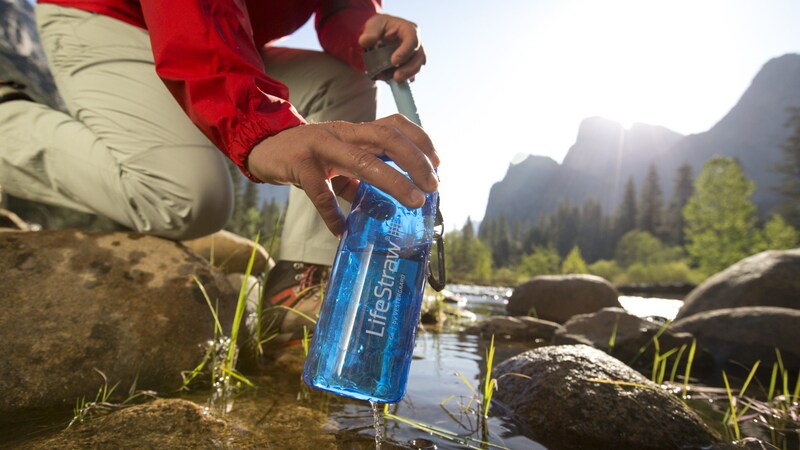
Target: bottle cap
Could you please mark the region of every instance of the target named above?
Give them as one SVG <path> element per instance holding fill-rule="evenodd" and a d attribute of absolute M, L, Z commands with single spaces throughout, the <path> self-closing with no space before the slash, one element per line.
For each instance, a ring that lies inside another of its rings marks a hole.
<path fill-rule="evenodd" d="M 391 56 L 399 47 L 399 43 L 371 49 L 365 49 L 365 52 L 361 55 L 366 68 L 367 74 L 371 79 L 376 80 L 379 76 L 385 72 L 389 72 L 386 75 L 390 76 L 395 67 L 391 62 Z"/>

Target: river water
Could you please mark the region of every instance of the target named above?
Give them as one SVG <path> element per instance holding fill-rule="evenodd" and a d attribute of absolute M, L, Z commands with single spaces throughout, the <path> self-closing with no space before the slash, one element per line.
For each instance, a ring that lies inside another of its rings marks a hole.
<path fill-rule="evenodd" d="M 546 448 L 523 435 L 522 425 L 505 416 L 496 408 L 492 408 L 490 418 L 484 424 L 480 421 L 474 394 L 464 379 L 477 391 L 481 391 L 481 382 L 485 375 L 485 344 L 476 336 L 460 334 L 457 330 L 435 331 L 425 329 L 418 333 L 406 394 L 399 404 L 390 406 L 390 412 L 401 419 L 388 418 L 384 423 L 384 448 L 436 449 L 497 448 L 535 450 Z M 340 440 L 348 442 L 347 448 L 372 448 L 374 435 L 372 409 L 368 403 L 343 401 L 337 408 L 329 408 L 328 412 L 339 428 Z M 510 291 L 506 288 L 449 285 L 448 290 L 467 298 L 466 309 L 475 313 L 478 321 L 485 316 L 505 314 L 505 308 Z M 672 320 L 682 304 L 679 300 L 632 297 L 620 297 L 620 303 L 631 313 L 642 317 L 657 316 Z M 498 341 L 496 345 L 495 365 L 527 349 L 511 343 Z M 435 427 L 440 435 L 432 434 L 408 423 L 413 422 Z"/>

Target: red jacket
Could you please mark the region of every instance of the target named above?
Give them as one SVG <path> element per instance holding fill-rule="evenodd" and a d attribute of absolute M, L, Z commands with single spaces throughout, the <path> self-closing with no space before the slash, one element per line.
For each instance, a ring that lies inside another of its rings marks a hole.
<path fill-rule="evenodd" d="M 191 119 L 211 141 L 238 165 L 247 176 L 253 177 L 245 168 L 247 157 L 253 146 L 265 138 L 287 129 L 306 122 L 288 101 L 288 91 L 284 85 L 266 75 L 257 49 L 290 34 L 299 28 L 314 14 L 317 33 L 323 49 L 359 69 L 363 69 L 357 40 L 367 19 L 379 12 L 381 0 L 76 0 L 39 0 L 39 3 L 52 3 L 99 13 L 148 30 L 153 50 L 157 73 Z"/>

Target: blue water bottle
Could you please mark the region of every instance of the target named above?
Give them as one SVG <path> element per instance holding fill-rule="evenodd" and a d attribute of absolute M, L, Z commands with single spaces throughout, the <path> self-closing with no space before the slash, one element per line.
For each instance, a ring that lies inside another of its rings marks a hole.
<path fill-rule="evenodd" d="M 361 182 L 352 205 L 345 232 L 341 239 L 303 372 L 303 379 L 308 385 L 348 397 L 382 403 L 397 403 L 404 394 L 411 361 L 437 216 L 438 193 L 427 194 L 425 206 L 415 209 L 407 208 L 379 189 L 365 182 Z M 419 125 L 419 120 L 407 83 L 389 82 L 400 112 Z M 386 62 L 393 49 L 387 48 L 366 53 L 365 60 L 373 78 L 377 69 L 371 71 L 368 56 L 382 52 Z M 386 163 L 408 176 L 392 160 L 384 159 Z"/>

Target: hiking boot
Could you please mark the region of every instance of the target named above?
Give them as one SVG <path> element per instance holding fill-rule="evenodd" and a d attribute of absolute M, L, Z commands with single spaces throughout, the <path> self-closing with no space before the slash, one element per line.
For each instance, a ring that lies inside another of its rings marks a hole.
<path fill-rule="evenodd" d="M 0 103 L 7 102 L 5 101 L 20 100 L 33 101 L 33 99 L 24 92 L 25 85 L 12 80 L 7 81 L 0 81 Z"/>
<path fill-rule="evenodd" d="M 275 335 L 274 342 L 280 345 L 292 345 L 300 343 L 304 337 L 304 326 L 309 334 L 313 331 L 320 309 L 329 271 L 328 266 L 286 261 L 280 261 L 269 271 L 264 289 L 264 303 L 265 318 L 263 322 L 266 326 L 265 335 Z"/>

